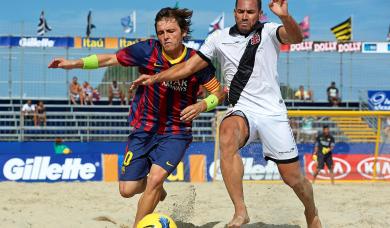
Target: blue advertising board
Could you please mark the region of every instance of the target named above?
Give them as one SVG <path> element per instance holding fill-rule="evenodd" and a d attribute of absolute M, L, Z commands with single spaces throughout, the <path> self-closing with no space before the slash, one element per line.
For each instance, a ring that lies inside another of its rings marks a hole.
<path fill-rule="evenodd" d="M 67 155 L 49 154 L 41 155 L 26 153 L 18 154 L 20 153 L 12 153 L 8 154 L 0 154 L 0 181 L 46 182 L 69 181 L 102 181 L 102 168 L 101 155 L 92 153 L 91 154 L 85 153 L 78 154 L 74 153 Z"/>
<path fill-rule="evenodd" d="M 368 93 L 368 105 L 370 110 L 378 110 L 385 111 L 390 110 L 390 91 L 378 90 L 369 90 Z"/>
<path fill-rule="evenodd" d="M 43 47 L 41 48 L 62 47 L 69 48 L 74 47 L 74 38 L 72 37 L 21 37 L 7 36 L 3 36 L 1 37 L 0 38 L 0 46 L 17 47 Z"/>
<path fill-rule="evenodd" d="M 108 167 L 103 167 L 102 154 L 112 154 L 118 157 L 118 172 L 119 174 L 126 146 L 126 142 L 91 142 L 87 143 L 75 142 L 65 142 L 66 146 L 71 150 L 71 154 L 56 154 L 54 148 L 54 142 L 0 142 L 0 181 L 46 182 L 69 181 L 99 181 L 103 180 L 103 169 Z M 182 162 L 173 174 L 174 178 L 168 178 L 169 181 L 191 181 L 190 173 L 191 167 L 190 157 L 194 155 L 199 155 L 204 156 L 205 161 L 203 169 L 205 172 L 205 181 L 212 181 L 214 177 L 218 180 L 222 179 L 219 163 L 219 159 L 214 162 L 214 142 L 193 142 L 187 150 Z M 244 180 L 280 180 L 280 176 L 276 164 L 271 161 L 265 161 L 262 152 L 261 144 L 255 143 L 243 148 L 240 152 L 244 166 Z M 372 154 L 375 149 L 375 143 L 350 143 L 338 142 L 333 152 L 336 154 Z M 314 144 L 298 144 L 299 157 L 302 170 L 304 169 L 304 163 L 303 159 L 305 154 L 311 154 L 314 149 Z M 386 144 L 381 146 L 380 151 L 381 154 L 390 152 L 390 145 Z"/>

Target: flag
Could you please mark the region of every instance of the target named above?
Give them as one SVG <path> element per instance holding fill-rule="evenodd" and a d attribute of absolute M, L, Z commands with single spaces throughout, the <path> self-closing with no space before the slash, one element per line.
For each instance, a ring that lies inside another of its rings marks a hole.
<path fill-rule="evenodd" d="M 310 35 L 310 29 L 309 16 L 305 16 L 302 22 L 300 23 L 299 24 L 300 29 L 302 33 L 302 35 L 304 39 L 308 39 Z"/>
<path fill-rule="evenodd" d="M 125 17 L 121 18 L 121 24 L 123 27 L 125 33 L 134 33 L 136 30 L 136 13 L 134 10 L 130 15 Z"/>
<path fill-rule="evenodd" d="M 176 6 L 172 7 L 176 9 L 179 8 L 179 1 L 176 1 L 175 5 Z"/>
<path fill-rule="evenodd" d="M 351 41 L 352 37 L 352 18 L 350 17 L 345 21 L 344 21 L 337 25 L 331 28 L 331 30 L 335 36 L 338 41 Z"/>
<path fill-rule="evenodd" d="M 41 11 L 40 18 L 39 17 L 39 22 L 37 31 L 37 35 L 39 36 L 43 36 L 46 32 L 51 31 L 51 27 L 49 27 L 47 22 L 44 16 L 44 11 Z"/>
<path fill-rule="evenodd" d="M 390 26 L 389 24 L 389 28 L 387 36 L 387 41 L 390 41 Z"/>
<path fill-rule="evenodd" d="M 89 37 L 91 33 L 91 31 L 93 28 L 97 28 L 96 27 L 93 23 L 92 25 L 92 20 L 91 11 L 89 11 L 87 18 L 87 23 L 86 36 Z"/>
<path fill-rule="evenodd" d="M 268 18 L 266 14 L 264 13 L 263 12 L 260 16 L 259 21 L 263 23 L 268 21 Z"/>
<path fill-rule="evenodd" d="M 209 33 L 207 34 L 210 34 L 217 30 L 220 30 L 224 28 L 224 14 L 223 14 L 217 18 L 211 23 L 210 22 L 209 29 Z"/>

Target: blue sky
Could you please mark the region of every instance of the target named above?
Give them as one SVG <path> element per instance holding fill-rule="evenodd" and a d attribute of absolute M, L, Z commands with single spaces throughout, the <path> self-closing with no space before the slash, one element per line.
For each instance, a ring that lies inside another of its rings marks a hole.
<path fill-rule="evenodd" d="M 51 36 L 85 36 L 86 19 L 88 10 L 92 10 L 93 23 L 98 27 L 92 31 L 92 37 L 103 37 L 107 36 L 116 37 L 144 37 L 154 32 L 154 16 L 160 8 L 175 5 L 176 0 L 111 0 L 107 2 L 99 0 L 70 0 L 62 1 L 42 0 L 38 1 L 24 0 L 16 0 L 12 1 L 4 1 L 0 10 L 0 35 L 35 35 L 41 9 L 45 11 L 47 21 L 53 30 L 46 35 Z M 329 28 L 353 15 L 353 39 L 357 41 L 385 41 L 390 22 L 390 0 L 289 0 L 289 11 L 299 23 L 306 15 L 310 16 L 311 30 L 310 40 L 335 40 Z M 221 14 L 225 12 L 225 26 L 233 25 L 234 21 L 233 14 L 234 0 L 179 0 L 179 6 L 194 10 L 193 21 L 193 38 L 202 39 L 206 37 L 208 30 L 208 24 Z M 133 10 L 137 10 L 137 32 L 129 35 L 123 34 L 119 19 L 129 14 Z M 270 12 L 267 4 L 269 0 L 264 0 L 263 5 L 264 12 L 268 15 L 269 20 L 279 22 L 278 18 Z"/>

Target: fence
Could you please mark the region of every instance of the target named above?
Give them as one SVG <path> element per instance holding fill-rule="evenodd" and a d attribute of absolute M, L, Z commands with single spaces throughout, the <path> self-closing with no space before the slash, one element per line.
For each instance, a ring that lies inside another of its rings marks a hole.
<path fill-rule="evenodd" d="M 20 106 L 17 104 L 0 104 L 0 141 L 54 141 L 57 137 L 67 141 L 79 141 L 83 142 L 102 141 L 118 141 L 125 142 L 132 129 L 129 125 L 128 118 L 129 107 L 125 106 L 118 106 L 103 105 L 93 106 L 73 106 L 66 104 L 56 104 L 46 105 L 46 124 L 34 125 L 33 116 L 23 116 L 20 111 Z M 214 113 L 202 113 L 197 119 L 193 121 L 193 135 L 194 141 L 214 141 L 213 128 Z"/>
<path fill-rule="evenodd" d="M 77 76 L 80 82 L 87 81 L 95 88 L 99 87 L 100 92 L 105 95 L 109 83 L 113 80 L 117 80 L 126 91 L 128 84 L 138 76 L 137 68 L 126 68 L 120 67 L 112 69 L 100 69 L 91 71 L 77 70 L 68 71 L 55 69 L 48 69 L 47 65 L 53 57 L 78 58 L 93 53 L 114 53 L 116 50 L 99 49 L 47 48 L 9 47 L 10 48 L 0 47 L 0 97 L 9 98 L 63 98 L 67 97 L 69 82 L 73 76 Z M 343 100 L 358 100 L 360 94 L 365 94 L 368 89 L 387 89 L 390 82 L 390 54 L 369 54 L 354 52 L 349 53 L 327 52 L 281 52 L 279 62 L 279 78 L 285 98 L 293 98 L 293 91 L 302 85 L 313 92 L 315 100 L 326 100 L 326 89 L 333 80 L 339 89 Z M 217 69 L 217 76 L 223 82 L 221 69 L 218 63 L 214 62 Z"/>

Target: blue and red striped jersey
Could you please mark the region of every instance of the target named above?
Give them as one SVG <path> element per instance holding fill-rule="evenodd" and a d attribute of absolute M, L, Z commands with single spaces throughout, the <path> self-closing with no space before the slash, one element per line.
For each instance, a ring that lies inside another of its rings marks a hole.
<path fill-rule="evenodd" d="M 208 67 L 182 80 L 157 83 L 147 86 L 138 86 L 131 105 L 129 116 L 130 125 L 137 129 L 155 132 L 162 134 L 170 133 L 177 134 L 191 134 L 192 122 L 182 122 L 180 119 L 180 113 L 184 108 L 197 102 L 197 92 L 200 85 L 204 85 L 210 92 L 219 86 L 219 82 L 215 79 L 215 70 L 211 63 Z M 153 75 L 159 72 L 167 69 L 173 65 L 187 60 L 197 52 L 193 49 L 185 48 L 181 56 L 176 59 L 172 59 L 165 54 L 158 40 L 150 40 L 142 41 L 120 50 L 116 54 L 119 63 L 124 66 L 139 66 L 139 73 L 144 74 Z"/>

